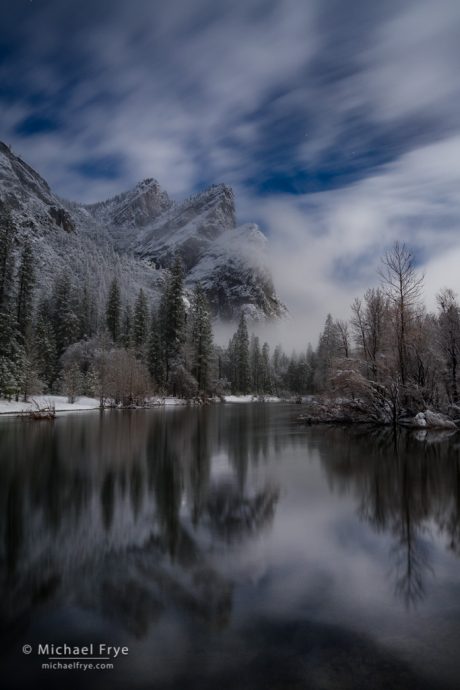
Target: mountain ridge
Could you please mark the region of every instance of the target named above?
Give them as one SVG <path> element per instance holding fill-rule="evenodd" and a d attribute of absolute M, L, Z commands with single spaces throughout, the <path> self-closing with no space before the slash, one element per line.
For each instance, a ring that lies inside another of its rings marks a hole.
<path fill-rule="evenodd" d="M 101 274 L 112 271 L 119 276 L 123 293 L 131 302 L 136 290 L 143 287 L 155 303 L 167 271 L 178 254 L 184 263 L 186 288 L 191 289 L 199 281 L 203 284 L 215 316 L 225 319 L 236 319 L 242 311 L 255 320 L 280 318 L 287 310 L 277 297 L 265 259 L 267 240 L 256 224 L 238 225 L 233 188 L 223 183 L 215 184 L 181 202 L 173 201 L 155 178 L 145 178 L 130 189 L 104 201 L 88 204 L 65 200 L 57 196 L 43 177 L 12 151 L 10 147 L 0 141 L 0 200 L 10 212 L 18 231 L 19 242 L 29 237 L 39 254 L 39 273 L 45 290 L 59 271 L 68 270 L 79 280 L 100 281 L 101 303 L 106 295 L 109 280 Z"/>

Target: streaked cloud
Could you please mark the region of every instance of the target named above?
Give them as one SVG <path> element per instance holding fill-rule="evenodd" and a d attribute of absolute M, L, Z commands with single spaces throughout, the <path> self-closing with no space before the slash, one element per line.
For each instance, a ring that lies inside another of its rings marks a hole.
<path fill-rule="evenodd" d="M 303 325 L 293 340 L 315 339 L 326 311 L 342 314 L 353 296 L 374 280 L 379 253 L 396 237 L 411 243 L 426 271 L 427 297 L 432 305 L 434 294 L 445 282 L 460 292 L 460 283 L 451 258 L 460 254 L 459 223 L 460 84 L 457 78 L 459 60 L 460 6 L 455 0 L 367 3 L 363 1 L 239 0 L 232 2 L 201 0 L 192 3 L 110 0 L 72 2 L 7 0 L 0 35 L 0 137 L 37 168 L 61 196 L 87 201 L 99 200 L 129 187 L 144 177 L 155 176 L 174 197 L 186 196 L 212 182 L 225 181 L 236 188 L 241 220 L 259 220 L 272 239 L 274 269 L 279 291 Z"/>

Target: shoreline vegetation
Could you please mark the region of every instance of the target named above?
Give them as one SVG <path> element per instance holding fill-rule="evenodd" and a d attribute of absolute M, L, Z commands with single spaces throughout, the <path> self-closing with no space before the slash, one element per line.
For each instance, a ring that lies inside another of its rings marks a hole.
<path fill-rule="evenodd" d="M 380 285 L 366 291 L 363 297 L 353 300 L 350 321 L 335 320 L 328 314 L 316 351 L 315 382 L 320 395 L 312 400 L 300 420 L 307 424 L 320 423 L 365 423 L 374 425 L 450 431 L 454 434 L 460 427 L 460 404 L 458 374 L 460 351 L 460 306 L 456 294 L 446 287 L 436 295 L 437 313 L 427 311 L 422 300 L 424 276 L 417 270 L 413 256 L 405 244 L 396 242 L 382 257 L 379 271 Z"/>
<path fill-rule="evenodd" d="M 54 417 L 59 413 L 118 410 L 146 410 L 164 407 L 181 407 L 214 404 L 280 403 L 301 405 L 301 411 L 295 421 L 307 426 L 318 425 L 343 425 L 392 426 L 390 422 L 375 418 L 370 412 L 365 402 L 358 400 L 331 398 L 313 395 L 283 398 L 275 396 L 250 394 L 248 395 L 225 395 L 220 397 L 200 398 L 180 398 L 169 396 L 153 396 L 144 400 L 142 404 L 125 406 L 108 399 L 102 407 L 99 399 L 81 396 L 75 399 L 73 403 L 69 402 L 67 397 L 62 395 L 38 396 L 30 398 L 28 402 L 0 400 L 0 416 L 12 416 L 36 419 L 50 419 L 52 415 L 46 415 L 51 409 Z M 414 416 L 405 415 L 398 418 L 396 426 L 419 431 L 443 431 L 452 434 L 460 429 L 460 407 L 453 405 L 446 414 L 429 410 L 419 412 Z"/>
<path fill-rule="evenodd" d="M 375 416 L 365 400 L 332 398 L 313 398 L 305 403 L 306 409 L 298 417 L 298 421 L 307 425 L 324 424 L 362 424 L 376 426 L 396 426 L 419 430 L 444 430 L 454 432 L 460 430 L 460 407 L 454 405 L 450 406 L 447 413 L 426 409 L 415 414 L 405 411 L 397 418 L 395 424 L 392 419 Z"/>
<path fill-rule="evenodd" d="M 151 406 L 171 399 L 200 403 L 215 400 L 275 399 L 308 401 L 302 420 L 308 423 L 361 423 L 455 430 L 460 422 L 459 366 L 460 356 L 460 305 L 454 292 L 446 287 L 437 294 L 437 312 L 428 312 L 422 301 L 423 278 L 407 245 L 397 242 L 381 257 L 378 286 L 369 289 L 351 305 L 349 320 L 335 319 L 328 313 L 316 349 L 309 344 L 303 351 L 286 354 L 280 344 L 273 348 L 249 332 L 243 303 L 237 327 L 226 347 L 214 343 L 213 319 L 204 288 L 198 284 L 192 291 L 185 285 L 181 255 L 173 255 L 157 301 L 150 303 L 142 288 L 135 298 L 122 292 L 115 270 L 104 283 L 111 284 L 106 295 L 93 294 L 89 282 L 78 282 L 73 275 L 58 274 L 51 289 L 45 290 L 36 280 L 34 244 L 23 240 L 10 215 L 0 202 L 0 400 L 6 400 L 6 407 L 40 397 L 67 396 L 67 410 L 75 409 L 75 401 L 93 399 L 89 409 L 107 407 L 133 408 Z"/>
<path fill-rule="evenodd" d="M 168 396 L 152 396 L 139 405 L 123 406 L 108 400 L 101 406 L 99 399 L 86 397 L 76 398 L 73 403 L 69 403 L 67 396 L 53 395 L 48 396 L 44 395 L 30 398 L 27 402 L 0 400 L 0 416 L 27 416 L 31 413 L 44 411 L 51 409 L 58 413 L 116 410 L 141 410 L 154 409 L 160 407 L 172 407 L 222 403 L 237 404 L 260 402 L 266 403 L 295 402 L 294 400 L 283 400 L 275 396 L 251 395 L 237 396 L 231 395 L 204 399 L 196 398 L 187 399 Z"/>
<path fill-rule="evenodd" d="M 239 323 L 226 348 L 214 343 L 213 318 L 204 287 L 198 284 L 192 289 L 185 285 L 182 258 L 179 254 L 171 255 L 164 272 L 164 279 L 154 299 L 141 288 L 136 295 L 122 288 L 116 268 L 103 267 L 104 277 L 100 286 L 109 285 L 108 291 L 94 292 L 92 276 L 78 278 L 70 272 L 58 273 L 49 287 L 38 284 L 36 266 L 39 261 L 33 239 L 26 239 L 10 214 L 0 200 L 0 400 L 24 402 L 38 396 L 67 396 L 69 405 L 81 397 L 98 399 L 98 407 L 104 407 L 109 399 L 118 408 L 142 407 L 152 397 L 203 400 L 228 396 L 282 396 L 288 391 L 297 394 L 308 389 L 306 354 L 289 357 L 278 346 L 271 354 L 269 344 L 249 335 L 246 314 L 252 314 L 249 304 L 242 303 Z M 230 298 L 223 293 L 222 301 Z"/>

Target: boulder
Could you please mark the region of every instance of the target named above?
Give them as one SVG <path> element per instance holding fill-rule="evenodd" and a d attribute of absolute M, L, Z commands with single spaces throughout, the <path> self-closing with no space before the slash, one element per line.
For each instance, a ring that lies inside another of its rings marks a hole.
<path fill-rule="evenodd" d="M 398 424 L 404 427 L 416 429 L 426 429 L 427 423 L 425 418 L 424 413 L 419 413 L 414 416 L 409 416 L 403 415 L 398 418 Z"/>
<path fill-rule="evenodd" d="M 457 428 L 456 424 L 448 417 L 440 413 L 436 413 L 429 410 L 427 410 L 423 413 L 426 421 L 426 426 L 430 428 L 443 429 L 447 429 L 456 430 Z"/>
<path fill-rule="evenodd" d="M 414 416 L 414 425 L 418 428 L 423 428 L 427 426 L 427 421 L 425 416 L 424 413 L 420 412 Z"/>

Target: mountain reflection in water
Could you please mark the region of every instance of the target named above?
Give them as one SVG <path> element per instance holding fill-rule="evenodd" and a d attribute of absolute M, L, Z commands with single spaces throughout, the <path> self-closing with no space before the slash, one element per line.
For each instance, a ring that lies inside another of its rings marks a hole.
<path fill-rule="evenodd" d="M 450 651 L 460 630 L 459 605 L 453 600 L 460 587 L 457 558 L 460 547 L 460 461 L 458 437 L 425 436 L 364 428 L 303 428 L 295 423 L 296 406 L 255 404 L 167 410 L 97 413 L 63 416 L 53 424 L 35 424 L 13 419 L 0 419 L 0 491 L 2 631 L 2 655 L 11 688 L 33 682 L 39 672 L 37 660 L 20 658 L 21 644 L 35 640 L 119 641 L 130 646 L 130 658 L 122 661 L 118 675 L 67 679 L 68 687 L 105 687 L 199 688 L 396 687 L 451 687 L 460 666 Z M 146 646 L 159 652 L 156 660 L 146 662 Z M 433 641 L 440 625 L 444 648 L 438 649 Z M 416 632 L 418 614 L 429 630 Z M 404 629 L 405 639 L 394 638 L 393 628 Z M 423 654 L 436 676 L 436 683 L 424 666 Z M 60 675 L 47 680 L 59 687 Z M 449 605 L 449 621 L 442 622 Z"/>

